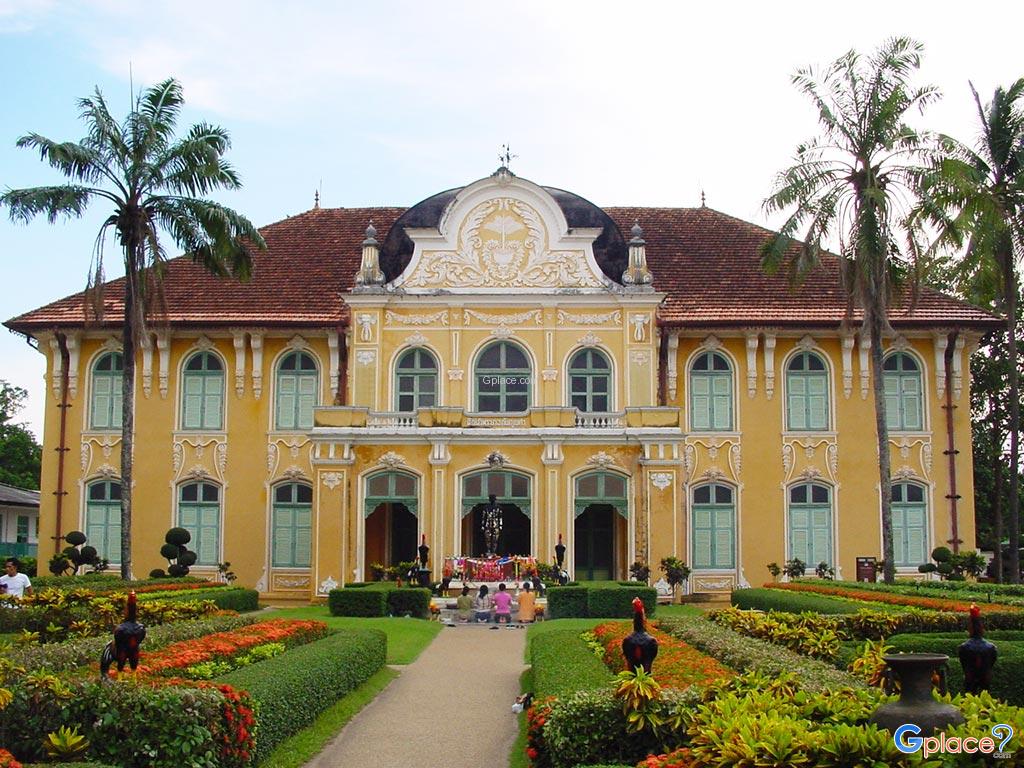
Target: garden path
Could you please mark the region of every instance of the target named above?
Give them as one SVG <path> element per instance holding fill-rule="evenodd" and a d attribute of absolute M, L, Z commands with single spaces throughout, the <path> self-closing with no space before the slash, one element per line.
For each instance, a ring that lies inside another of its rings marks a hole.
<path fill-rule="evenodd" d="M 491 630 L 487 625 L 465 625 L 445 628 L 412 664 L 400 669 L 400 675 L 350 722 L 305 768 L 393 768 L 397 766 L 421 766 L 428 768 L 507 767 L 510 751 L 517 734 L 517 719 L 510 709 L 520 689 L 519 678 L 524 669 L 525 628 Z"/>

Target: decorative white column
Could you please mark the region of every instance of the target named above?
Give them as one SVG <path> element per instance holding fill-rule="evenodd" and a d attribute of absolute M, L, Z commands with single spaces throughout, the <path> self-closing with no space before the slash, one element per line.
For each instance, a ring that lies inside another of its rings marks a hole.
<path fill-rule="evenodd" d="M 327 339 L 329 350 L 329 366 L 330 386 L 332 397 L 336 400 L 340 384 L 338 379 L 339 377 L 339 336 L 336 330 L 328 333 Z"/>
<path fill-rule="evenodd" d="M 961 395 L 963 374 L 963 351 L 965 344 L 965 339 L 963 333 L 957 335 L 954 344 L 954 350 L 952 360 L 953 396 L 954 400 L 959 400 Z"/>
<path fill-rule="evenodd" d="M 245 331 L 235 330 L 233 333 L 233 343 L 235 355 L 235 383 L 236 397 L 242 398 L 244 394 L 245 365 L 246 359 Z"/>
<path fill-rule="evenodd" d="M 152 383 L 153 343 L 150 333 L 146 332 L 141 335 L 140 340 L 140 344 L 142 351 L 142 384 L 144 397 L 148 399 L 151 395 Z"/>
<path fill-rule="evenodd" d="M 756 382 L 757 378 L 756 361 L 756 355 L 759 341 L 757 333 L 748 333 L 746 336 L 746 356 L 748 397 L 752 399 L 756 396 Z"/>
<path fill-rule="evenodd" d="M 855 340 L 852 334 L 847 334 L 842 336 L 841 342 L 842 348 L 843 384 L 845 398 L 849 399 L 852 392 L 852 381 L 853 377 L 852 364 L 852 351 L 854 346 Z"/>
<path fill-rule="evenodd" d="M 63 359 L 60 350 L 58 339 L 54 336 L 49 339 L 49 344 L 51 352 L 52 364 L 52 388 L 54 397 L 59 400 L 61 393 L 61 384 L 63 372 Z"/>
<path fill-rule="evenodd" d="M 774 355 L 776 344 L 776 338 L 774 334 L 769 333 L 765 333 L 764 342 L 763 361 L 764 359 L 766 396 L 769 401 L 773 398 L 775 383 Z"/>
<path fill-rule="evenodd" d="M 253 332 L 250 335 L 250 341 L 252 349 L 252 383 L 254 396 L 257 400 L 260 399 L 262 390 L 262 366 L 263 344 L 263 333 Z"/>
<path fill-rule="evenodd" d="M 69 388 L 69 394 L 72 399 L 76 397 L 77 393 L 78 373 L 78 368 L 81 349 L 79 334 L 69 333 L 66 336 L 66 343 L 69 354 L 68 376 Z"/>
<path fill-rule="evenodd" d="M 934 335 L 935 384 L 937 397 L 941 398 L 945 395 L 946 375 L 946 365 L 945 356 L 949 340 L 947 331 L 937 331 Z"/>
<path fill-rule="evenodd" d="M 162 331 L 157 333 L 156 338 L 159 360 L 159 366 L 158 381 L 161 398 L 166 399 L 168 392 L 168 386 L 170 350 L 170 335 L 169 331 Z"/>
<path fill-rule="evenodd" d="M 872 342 L 871 338 L 867 333 L 862 331 L 859 337 L 859 359 L 860 373 L 861 399 L 866 401 L 869 387 L 870 368 L 869 367 L 869 354 Z"/>

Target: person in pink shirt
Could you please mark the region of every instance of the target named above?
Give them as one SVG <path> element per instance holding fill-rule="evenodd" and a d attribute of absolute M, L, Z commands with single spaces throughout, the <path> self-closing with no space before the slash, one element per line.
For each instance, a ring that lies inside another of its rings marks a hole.
<path fill-rule="evenodd" d="M 506 589 L 506 584 L 500 583 L 497 592 L 494 597 L 495 613 L 495 621 L 499 624 L 503 622 L 507 624 L 511 624 L 511 607 L 513 600 L 512 595 Z"/>

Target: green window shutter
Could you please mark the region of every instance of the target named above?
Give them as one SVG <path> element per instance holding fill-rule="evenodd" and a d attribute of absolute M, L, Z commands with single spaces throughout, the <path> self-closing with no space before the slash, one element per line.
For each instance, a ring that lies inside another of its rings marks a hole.
<path fill-rule="evenodd" d="M 808 561 L 808 566 L 814 566 L 823 561 L 831 565 L 832 558 L 831 551 L 831 511 L 827 508 L 818 507 L 812 510 L 811 515 L 812 524 L 810 561 Z"/>
<path fill-rule="evenodd" d="M 290 374 L 279 374 L 278 379 L 277 394 L 276 425 L 277 429 L 296 429 L 297 380 L 295 376 Z"/>
<path fill-rule="evenodd" d="M 729 509 L 718 509 L 715 513 L 715 550 L 715 568 L 731 568 L 735 566 L 734 556 L 735 546 L 734 548 L 733 511 Z"/>
<path fill-rule="evenodd" d="M 816 375 L 808 377 L 807 386 L 808 395 L 807 412 L 808 429 L 826 429 L 828 425 L 827 379 L 823 376 Z"/>
<path fill-rule="evenodd" d="M 95 372 L 93 382 L 92 415 L 91 426 L 95 429 L 106 429 L 114 426 L 111 422 L 112 400 L 112 377 Z"/>
<path fill-rule="evenodd" d="M 888 374 L 883 374 L 883 384 L 886 413 L 886 421 L 888 429 L 898 430 L 902 428 L 902 422 L 900 410 L 901 403 L 900 392 L 900 381 L 898 375 Z"/>
<path fill-rule="evenodd" d="M 713 404 L 712 408 L 713 418 L 713 429 L 718 430 L 727 430 L 731 428 L 732 424 L 731 412 L 732 408 L 731 397 L 731 377 L 719 375 L 712 378 L 713 392 Z"/>
<path fill-rule="evenodd" d="M 807 413 L 806 391 L 804 377 L 795 374 L 787 377 L 787 420 L 788 428 L 792 430 L 804 430 L 808 428 Z"/>
<path fill-rule="evenodd" d="M 219 549 L 219 506 L 202 505 L 199 509 L 199 542 L 195 545 L 198 558 L 197 563 L 205 565 L 214 565 L 218 563 Z"/>
<path fill-rule="evenodd" d="M 903 377 L 903 408 L 905 421 L 904 428 L 910 430 L 923 429 L 921 385 L 920 380 L 917 376 L 908 376 Z"/>
<path fill-rule="evenodd" d="M 712 543 L 711 529 L 698 529 L 694 528 L 694 566 L 697 568 L 713 568 Z"/>
<path fill-rule="evenodd" d="M 294 565 L 294 550 L 295 546 L 294 535 L 294 522 L 292 510 L 284 506 L 275 510 L 275 517 L 273 551 L 273 566 L 278 567 L 285 567 Z"/>
<path fill-rule="evenodd" d="M 296 509 L 295 538 L 295 552 L 294 565 L 298 567 L 309 567 L 311 563 L 312 538 L 311 533 L 311 511 L 308 507 Z"/>
<path fill-rule="evenodd" d="M 693 430 L 711 430 L 711 402 L 709 376 L 702 374 L 694 374 L 691 379 L 692 394 L 691 399 L 691 422 Z"/>
<path fill-rule="evenodd" d="M 207 375 L 205 379 L 205 397 L 203 423 L 203 429 L 221 429 L 223 425 L 222 418 L 223 394 L 223 377 L 219 375 Z"/>
<path fill-rule="evenodd" d="M 310 429 L 313 425 L 313 409 L 316 404 L 316 393 L 317 377 L 314 375 L 305 375 L 300 377 L 299 381 L 297 427 L 303 429 Z"/>
<path fill-rule="evenodd" d="M 107 556 L 105 544 L 107 537 L 107 525 L 106 504 L 88 504 L 86 512 L 86 528 L 85 533 L 91 545 L 97 548 L 98 554 L 102 557 Z"/>
<path fill-rule="evenodd" d="M 184 429 L 202 429 L 203 398 L 203 381 L 201 376 L 186 374 L 184 378 L 183 415 L 182 423 Z"/>

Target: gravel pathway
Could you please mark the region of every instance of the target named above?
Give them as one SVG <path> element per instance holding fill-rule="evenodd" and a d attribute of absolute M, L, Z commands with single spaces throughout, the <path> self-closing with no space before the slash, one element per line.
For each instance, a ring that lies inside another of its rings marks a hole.
<path fill-rule="evenodd" d="M 349 723 L 305 768 L 459 768 L 504 768 L 517 733 L 517 719 L 510 709 L 519 691 L 519 678 L 524 668 L 525 629 L 491 628 L 486 625 L 463 625 L 445 628 L 411 665 L 400 668 L 400 675 Z"/>

